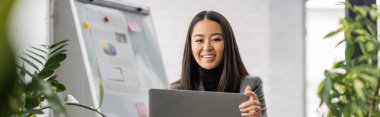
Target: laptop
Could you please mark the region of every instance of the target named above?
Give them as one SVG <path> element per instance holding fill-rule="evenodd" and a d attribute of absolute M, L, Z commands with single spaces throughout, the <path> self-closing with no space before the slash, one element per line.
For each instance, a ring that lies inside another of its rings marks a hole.
<path fill-rule="evenodd" d="M 241 113 L 239 110 L 238 106 L 242 103 L 248 100 L 249 98 L 243 94 L 239 93 L 210 92 L 200 91 L 176 90 L 154 89 L 149 89 L 149 113 L 150 117 L 241 117 Z"/>

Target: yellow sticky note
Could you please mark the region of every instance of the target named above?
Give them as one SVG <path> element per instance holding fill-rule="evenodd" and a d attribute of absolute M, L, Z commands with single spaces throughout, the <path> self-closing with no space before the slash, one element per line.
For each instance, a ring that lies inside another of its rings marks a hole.
<path fill-rule="evenodd" d="M 90 25 L 88 21 L 85 21 L 84 24 L 84 28 L 88 30 L 90 29 Z"/>

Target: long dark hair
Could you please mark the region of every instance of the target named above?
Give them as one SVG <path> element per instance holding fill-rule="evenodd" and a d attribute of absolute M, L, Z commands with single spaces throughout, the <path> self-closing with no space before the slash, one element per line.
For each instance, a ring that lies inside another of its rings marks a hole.
<path fill-rule="evenodd" d="M 212 20 L 220 24 L 222 30 L 222 34 L 224 38 L 224 48 L 223 63 L 220 64 L 223 65 L 223 69 L 217 91 L 226 92 L 239 92 L 241 79 L 244 75 L 245 76 L 249 75 L 241 59 L 238 48 L 233 31 L 229 23 L 226 18 L 217 12 L 213 11 L 202 11 L 195 16 L 192 21 L 189 27 L 187 35 L 183 57 L 181 76 L 181 79 L 175 82 L 175 83 L 179 84 L 179 89 L 186 90 L 198 90 L 200 83 L 200 75 L 198 65 L 192 53 L 191 44 L 191 37 L 193 28 L 196 23 L 200 21 L 205 19 Z"/>

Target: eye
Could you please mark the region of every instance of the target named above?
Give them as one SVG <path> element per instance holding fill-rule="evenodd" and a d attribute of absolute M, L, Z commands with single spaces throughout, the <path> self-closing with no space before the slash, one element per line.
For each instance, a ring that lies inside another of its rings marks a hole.
<path fill-rule="evenodd" d="M 195 39 L 195 42 L 198 43 L 202 43 L 203 41 L 203 39 Z"/>
<path fill-rule="evenodd" d="M 211 40 L 214 42 L 219 42 L 223 40 L 220 38 L 215 38 Z"/>

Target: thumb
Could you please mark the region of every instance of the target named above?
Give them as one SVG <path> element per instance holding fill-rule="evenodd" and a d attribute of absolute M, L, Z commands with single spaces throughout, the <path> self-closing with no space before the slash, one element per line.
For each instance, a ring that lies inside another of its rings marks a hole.
<path fill-rule="evenodd" d="M 253 92 L 252 91 L 250 86 L 248 84 L 245 90 L 245 95 L 248 96 L 249 96 L 250 100 L 257 100 L 257 97 L 255 93 Z"/>
<path fill-rule="evenodd" d="M 251 92 L 251 88 L 248 84 L 247 87 L 245 89 L 245 94 L 247 94 L 250 90 Z"/>

